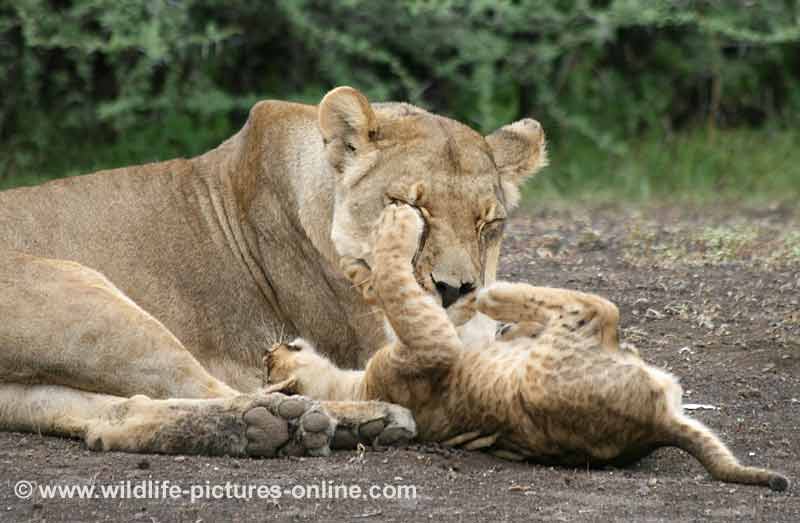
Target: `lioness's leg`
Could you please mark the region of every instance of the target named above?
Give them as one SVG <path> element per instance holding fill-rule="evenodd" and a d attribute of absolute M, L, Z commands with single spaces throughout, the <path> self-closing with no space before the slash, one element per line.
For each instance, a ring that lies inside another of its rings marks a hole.
<path fill-rule="evenodd" d="M 17 253 L 0 254 L 0 377 L 6 383 L 57 384 L 79 389 L 126 397 L 141 393 L 153 397 L 213 398 L 234 396 L 237 392 L 209 374 L 193 356 L 165 326 L 133 302 L 100 273 L 74 262 L 39 258 Z"/>
<path fill-rule="evenodd" d="M 414 432 L 413 419 L 409 425 L 392 405 L 384 404 L 345 409 L 335 404 L 330 412 L 313 406 L 313 416 L 300 409 L 306 400 L 274 396 L 242 395 L 208 373 L 167 328 L 125 296 L 101 274 L 73 262 L 45 259 L 13 253 L 0 255 L 0 333 L 0 378 L 7 384 L 0 384 L 0 430 L 16 430 L 86 438 L 93 448 L 148 452 L 188 452 L 271 455 L 275 452 L 325 454 L 336 421 L 331 416 L 343 416 L 341 427 L 371 442 L 379 419 L 385 427 L 378 431 L 380 441 L 393 441 L 398 424 Z M 199 399 L 151 399 L 137 394 L 158 398 L 194 398 Z"/>
<path fill-rule="evenodd" d="M 141 395 L 128 398 L 80 391 L 61 386 L 0 384 L 0 429 L 83 438 L 90 449 L 139 452 L 272 457 L 283 454 L 328 455 L 335 425 L 329 414 L 316 402 L 300 397 L 291 397 L 280 394 L 248 394 L 227 398 L 154 400 Z"/>
<path fill-rule="evenodd" d="M 610 350 L 619 350 L 618 328 L 619 322 L 619 310 L 613 303 L 599 296 L 571 290 L 531 286 L 527 284 L 517 283 L 497 282 L 479 292 L 476 306 L 479 311 L 498 321 L 525 325 L 540 326 L 541 332 L 572 343 L 589 343 L 599 345 Z M 515 336 L 513 330 L 508 335 Z"/>

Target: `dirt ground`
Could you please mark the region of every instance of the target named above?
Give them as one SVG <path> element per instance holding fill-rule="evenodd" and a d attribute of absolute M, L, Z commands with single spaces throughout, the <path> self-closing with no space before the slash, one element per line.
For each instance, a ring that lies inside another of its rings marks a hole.
<path fill-rule="evenodd" d="M 631 468 L 608 470 L 559 469 L 502 461 L 483 454 L 420 446 L 365 452 L 340 452 L 329 458 L 257 460 L 89 452 L 78 442 L 27 434 L 0 434 L 0 521 L 338 521 L 733 521 L 800 522 L 800 496 L 794 483 L 786 493 L 713 481 L 692 457 L 676 449 L 662 449 Z M 509 225 L 500 275 L 505 279 L 598 292 L 620 304 L 624 339 L 637 345 L 644 358 L 682 377 L 687 403 L 711 405 L 716 408 L 696 410 L 693 414 L 716 430 L 743 462 L 782 469 L 795 483 L 800 477 L 800 251 L 800 210 L 768 205 L 754 209 L 670 206 L 633 209 L 614 208 L 533 210 L 518 215 Z M 146 480 L 194 489 L 229 484 L 278 489 L 279 493 L 263 500 L 256 490 L 249 501 L 231 490 L 226 498 L 190 500 L 190 492 L 176 499 L 18 499 L 13 490 L 20 479 L 43 485 L 137 485 Z M 399 486 L 415 486 L 416 495 L 392 499 Z M 343 487 L 359 486 L 366 495 L 344 498 Z M 339 496 L 314 497 L 323 483 Z M 375 500 L 368 495 L 371 485 L 388 496 Z M 306 490 L 311 498 L 295 499 Z"/>

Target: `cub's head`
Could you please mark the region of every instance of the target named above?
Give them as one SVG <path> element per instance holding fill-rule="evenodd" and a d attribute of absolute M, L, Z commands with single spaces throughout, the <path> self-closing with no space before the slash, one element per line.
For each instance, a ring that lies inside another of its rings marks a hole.
<path fill-rule="evenodd" d="M 526 119 L 504 127 L 485 137 L 462 124 L 406 104 L 396 103 L 371 105 L 362 93 L 349 87 L 340 87 L 327 94 L 318 106 L 318 123 L 324 142 L 326 159 L 335 181 L 335 202 L 331 238 L 339 255 L 363 260 L 372 265 L 373 231 L 384 206 L 391 201 L 401 201 L 420 208 L 428 222 L 427 235 L 415 267 L 416 276 L 421 285 L 448 307 L 462 296 L 495 280 L 504 222 L 509 212 L 519 202 L 519 188 L 524 179 L 546 165 L 545 135 L 538 121 Z"/>
<path fill-rule="evenodd" d="M 311 344 L 300 338 L 288 343 L 276 343 L 269 349 L 264 358 L 264 363 L 268 390 L 303 395 L 316 399 L 328 399 L 328 392 L 337 377 L 337 368 L 326 358 L 317 352 Z"/>

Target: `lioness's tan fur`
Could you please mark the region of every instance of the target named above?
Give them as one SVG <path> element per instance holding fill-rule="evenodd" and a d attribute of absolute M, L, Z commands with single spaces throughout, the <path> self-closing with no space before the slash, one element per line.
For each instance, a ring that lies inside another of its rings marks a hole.
<path fill-rule="evenodd" d="M 266 340 L 300 335 L 326 347 L 326 354 L 340 365 L 356 366 L 386 339 L 381 321 L 338 267 L 341 258 L 371 259 L 373 227 L 387 200 L 415 198 L 419 182 L 427 183 L 431 214 L 430 236 L 415 265 L 420 280 L 432 294 L 438 284 L 452 295 L 465 285 L 478 287 L 495 276 L 501 234 L 481 235 L 475 229 L 475 216 L 490 209 L 500 218 L 515 204 L 519 182 L 539 160 L 541 135 L 538 125 L 526 119 L 485 138 L 466 126 L 406 104 L 370 104 L 360 92 L 344 86 L 328 93 L 318 107 L 275 101 L 257 103 L 242 130 L 215 149 L 201 156 L 95 173 L 0 193 L 0 428 L 84 436 L 103 424 L 117 404 L 138 393 L 154 398 L 231 398 L 256 391 L 261 385 L 261 360 Z M 125 412 L 135 412 L 142 423 L 109 437 L 113 448 L 151 450 L 168 447 L 125 434 L 153 430 L 146 400 Z M 358 416 L 356 406 L 342 410 L 349 419 L 365 423 L 382 411 L 386 427 L 404 423 L 407 433 L 414 425 L 398 411 L 372 405 Z"/>

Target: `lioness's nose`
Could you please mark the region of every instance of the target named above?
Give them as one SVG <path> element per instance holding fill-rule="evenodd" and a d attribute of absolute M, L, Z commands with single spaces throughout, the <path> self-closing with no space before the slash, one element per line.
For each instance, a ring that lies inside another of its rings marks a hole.
<path fill-rule="evenodd" d="M 460 286 L 454 286 L 442 281 L 436 281 L 434 280 L 436 288 L 442 299 L 442 305 L 446 308 L 458 300 L 462 296 L 470 293 L 475 290 L 475 286 L 472 282 L 465 283 L 461 283 Z"/>

